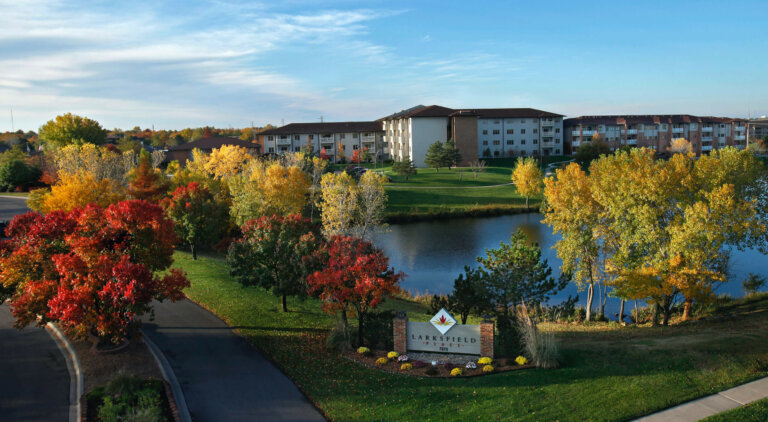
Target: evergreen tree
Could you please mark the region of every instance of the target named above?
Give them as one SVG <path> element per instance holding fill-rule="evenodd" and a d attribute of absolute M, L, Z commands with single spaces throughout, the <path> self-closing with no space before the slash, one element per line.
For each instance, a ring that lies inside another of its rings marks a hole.
<path fill-rule="evenodd" d="M 429 167 L 434 167 L 438 172 L 440 167 L 444 165 L 444 149 L 443 145 L 440 141 L 436 141 L 436 142 L 430 145 L 427 151 L 424 162 Z"/>
<path fill-rule="evenodd" d="M 398 160 L 393 163 L 392 170 L 397 174 L 404 177 L 407 182 L 409 176 L 418 173 L 412 161 L 408 155 L 405 155 L 402 160 Z"/>
<path fill-rule="evenodd" d="M 455 143 L 453 139 L 449 139 L 443 147 L 443 165 L 449 168 L 449 171 L 453 166 L 457 166 L 461 162 L 462 158 L 460 152 L 458 148 L 456 148 Z"/>

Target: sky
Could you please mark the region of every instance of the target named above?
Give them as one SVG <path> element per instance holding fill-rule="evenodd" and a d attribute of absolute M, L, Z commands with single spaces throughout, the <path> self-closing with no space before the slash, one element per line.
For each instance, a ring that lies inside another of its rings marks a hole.
<path fill-rule="evenodd" d="M 455 108 L 532 107 L 571 116 L 602 114 L 685 114 L 742 117 L 768 114 L 768 3 L 764 1 L 497 1 L 304 1 L 110 1 L 0 0 L 0 130 L 35 130 L 58 114 L 70 112 L 96 119 L 106 128 L 247 127 L 301 122 L 373 120 L 419 104 L 436 104 Z"/>

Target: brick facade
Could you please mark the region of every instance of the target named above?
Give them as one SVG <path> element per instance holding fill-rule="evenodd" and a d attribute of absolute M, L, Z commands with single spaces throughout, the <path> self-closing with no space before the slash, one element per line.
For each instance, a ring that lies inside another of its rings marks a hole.
<path fill-rule="evenodd" d="M 407 338 L 406 336 L 408 319 L 404 311 L 399 311 L 393 322 L 393 328 L 394 350 L 395 351 L 401 354 L 407 353 Z"/>

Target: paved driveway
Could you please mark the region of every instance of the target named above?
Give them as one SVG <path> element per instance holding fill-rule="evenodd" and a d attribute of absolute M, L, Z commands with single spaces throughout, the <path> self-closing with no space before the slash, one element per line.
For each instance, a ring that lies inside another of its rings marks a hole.
<path fill-rule="evenodd" d="M 1 304 L 0 309 L 0 421 L 69 421 L 69 412 L 70 378 L 66 362 L 54 340 L 44 329 L 34 326 L 30 326 L 20 331 L 12 327 L 13 319 L 7 304 Z"/>
<path fill-rule="evenodd" d="M 20 198 L 16 197 L 4 196 L 0 192 L 0 221 L 10 220 L 16 215 L 25 213 L 29 210 L 26 205 L 26 198 Z"/>
<path fill-rule="evenodd" d="M 185 300 L 178 302 L 155 303 L 155 321 L 144 323 L 144 332 L 164 353 L 181 385 L 192 419 L 198 421 L 322 421 L 325 420 L 293 383 L 258 351 L 236 334 L 219 318 L 191 301 Z"/>

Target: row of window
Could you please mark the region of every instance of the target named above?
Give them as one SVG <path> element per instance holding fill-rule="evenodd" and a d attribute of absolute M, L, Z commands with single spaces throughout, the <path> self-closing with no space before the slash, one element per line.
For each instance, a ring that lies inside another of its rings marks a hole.
<path fill-rule="evenodd" d="M 481 153 L 485 157 L 490 157 L 491 155 L 494 157 L 500 157 L 501 153 L 501 152 L 497 150 L 495 151 L 491 151 L 487 149 Z M 528 154 L 525 150 L 521 150 L 517 152 L 519 155 L 524 156 Z M 534 150 L 535 151 L 531 151 L 531 155 L 538 155 L 538 151 Z M 555 154 L 558 155 L 560 154 L 560 149 L 555 149 Z M 511 150 L 507 154 L 513 155 L 515 152 Z"/>
<path fill-rule="evenodd" d="M 500 130 L 496 129 L 494 129 L 493 131 L 492 129 L 492 134 L 496 135 L 500 134 Z M 505 134 L 514 134 L 514 129 L 507 129 Z M 559 134 L 560 132 L 560 128 L 555 128 L 554 134 L 555 133 Z M 538 133 L 538 129 L 534 128 L 533 130 L 532 128 L 532 133 L 536 134 Z M 526 129 L 520 129 L 520 134 L 524 134 L 526 133 Z M 488 130 L 482 130 L 482 135 L 486 135 L 488 134 Z M 551 133 L 551 131 L 543 131 L 543 133 Z"/>
<path fill-rule="evenodd" d="M 561 120 L 559 118 L 552 120 L 554 119 L 549 118 L 549 119 L 545 118 L 541 119 L 543 123 L 547 123 L 558 122 Z M 504 122 L 507 124 L 512 124 L 516 121 L 512 119 L 508 119 Z M 483 124 L 488 124 L 490 120 L 486 119 L 480 119 Z M 493 120 L 492 123 L 495 124 L 501 124 L 501 120 Z M 537 123 L 539 121 L 538 120 L 534 118 L 529 120 L 533 123 Z M 519 123 L 526 123 L 526 119 L 519 119 Z"/>
<path fill-rule="evenodd" d="M 507 140 L 506 141 L 506 145 L 513 145 L 515 144 L 514 140 L 510 139 L 509 139 Z M 501 145 L 501 141 L 499 140 L 494 140 L 492 145 Z M 485 146 L 489 145 L 489 141 L 485 140 L 481 142 Z M 526 144 L 526 140 L 522 139 L 524 140 L 520 140 L 520 145 L 524 145 Z M 533 139 L 532 142 L 534 144 L 538 144 L 538 139 Z M 561 139 L 557 138 L 556 137 L 555 142 L 555 143 L 559 144 Z M 551 142 L 551 138 L 547 138 L 544 142 Z"/>
<path fill-rule="evenodd" d="M 334 134 L 322 134 L 320 138 L 332 138 Z M 279 135 L 279 140 L 285 140 L 289 139 L 289 135 Z M 362 133 L 363 137 L 369 137 L 375 135 L 372 133 Z M 340 139 L 346 139 L 346 133 L 342 133 L 338 135 Z M 275 137 L 274 135 L 268 135 L 267 138 L 268 141 L 273 141 Z M 293 140 L 301 140 L 301 135 L 293 135 Z M 352 139 L 358 139 L 358 133 L 352 133 Z M 315 139 L 314 134 L 307 135 L 309 140 Z"/>

